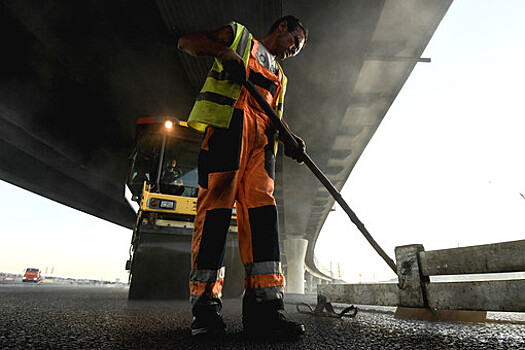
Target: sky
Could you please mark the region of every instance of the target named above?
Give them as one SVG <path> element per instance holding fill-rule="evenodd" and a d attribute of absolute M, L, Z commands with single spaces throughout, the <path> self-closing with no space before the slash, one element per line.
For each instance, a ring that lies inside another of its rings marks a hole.
<path fill-rule="evenodd" d="M 431 57 L 432 63 L 418 63 L 359 160 L 342 191 L 342 195 L 376 240 L 394 260 L 394 247 L 409 244 L 423 244 L 426 250 L 430 250 L 525 239 L 525 198 L 525 165 L 523 155 L 525 148 L 525 109 L 522 103 L 525 78 L 525 20 L 525 0 L 455 0 L 436 31 L 422 57 Z M 45 274 L 64 277 L 127 281 L 124 265 L 128 257 L 131 231 L 41 197 L 4 182 L 0 181 L 0 216 L 2 223 L 0 234 L 0 271 L 18 273 L 29 267 L 39 267 Z M 330 214 L 321 232 L 316 248 L 317 260 L 325 267 L 333 266 L 335 278 L 341 272 L 342 278 L 350 282 L 387 280 L 396 277 L 353 225 L 340 207 Z"/>
<path fill-rule="evenodd" d="M 395 262 L 394 248 L 401 245 L 422 244 L 426 250 L 433 250 L 525 239 L 525 200 L 519 193 L 525 194 L 525 109 L 523 104 L 525 48 L 525 0 L 455 0 L 439 26 L 422 56 L 431 58 L 431 63 L 418 63 L 354 168 L 342 191 L 342 195 L 374 238 Z M 335 276 L 341 275 L 348 282 L 387 280 L 396 276 L 356 229 L 341 208 L 337 207 L 329 216 L 320 234 L 316 248 L 317 259 L 326 267 L 333 266 Z"/>
<path fill-rule="evenodd" d="M 39 268 L 45 276 L 53 276 L 111 281 L 118 279 L 125 282 L 129 279 L 125 267 L 125 263 L 129 256 L 129 249 L 132 231 L 42 197 L 0 180 L 0 193 L 3 199 L 0 203 L 2 227 L 0 235 L 0 272 L 21 273 L 25 268 L 32 267 Z"/>

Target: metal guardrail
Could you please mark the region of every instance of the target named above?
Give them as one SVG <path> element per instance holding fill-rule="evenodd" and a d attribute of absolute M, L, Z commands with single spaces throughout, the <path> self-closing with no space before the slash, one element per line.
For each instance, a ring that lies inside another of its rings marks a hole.
<path fill-rule="evenodd" d="M 525 312 L 525 279 L 500 280 L 501 273 L 525 271 L 525 240 L 509 242 L 431 251 L 425 251 L 423 245 L 413 245 L 401 246 L 395 248 L 398 280 L 399 284 L 346 284 L 318 285 L 318 295 L 323 296 L 330 302 L 370 305 L 395 306 L 406 308 L 419 308 L 441 310 L 504 311 Z M 447 275 L 458 276 L 468 274 L 491 274 L 494 278 L 490 280 L 447 282 L 430 282 L 430 276 Z"/>

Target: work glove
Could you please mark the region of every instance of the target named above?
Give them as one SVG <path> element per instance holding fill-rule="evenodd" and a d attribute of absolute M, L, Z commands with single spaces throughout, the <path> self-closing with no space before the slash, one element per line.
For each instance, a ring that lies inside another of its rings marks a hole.
<path fill-rule="evenodd" d="M 220 53 L 217 58 L 220 60 L 226 72 L 230 74 L 230 80 L 235 83 L 242 85 L 247 79 L 246 73 L 246 69 L 242 57 L 233 50 L 229 48 Z"/>
<path fill-rule="evenodd" d="M 291 140 L 287 138 L 287 140 L 283 140 L 284 146 L 284 154 L 289 157 L 296 161 L 300 164 L 304 164 L 303 157 L 306 151 L 306 146 L 305 142 L 301 138 L 296 135 L 292 134 L 292 135 L 295 139 L 297 143 L 297 146 L 293 144 Z"/>

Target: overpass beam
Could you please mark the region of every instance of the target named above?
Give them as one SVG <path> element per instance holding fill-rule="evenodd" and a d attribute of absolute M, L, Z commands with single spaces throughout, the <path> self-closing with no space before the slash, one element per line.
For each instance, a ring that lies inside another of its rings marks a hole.
<path fill-rule="evenodd" d="M 308 244 L 308 240 L 301 238 L 295 238 L 288 237 L 283 242 L 284 253 L 286 256 L 287 265 L 286 288 L 286 292 L 291 293 L 304 294 L 305 282 L 304 284 L 305 265 L 304 261 Z"/>

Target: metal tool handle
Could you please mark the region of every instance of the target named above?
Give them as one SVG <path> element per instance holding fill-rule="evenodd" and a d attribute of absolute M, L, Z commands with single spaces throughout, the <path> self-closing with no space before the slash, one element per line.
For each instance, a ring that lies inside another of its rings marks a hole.
<path fill-rule="evenodd" d="M 317 166 L 307 153 L 305 152 L 301 160 L 303 161 L 324 186 L 336 201 L 343 209 L 347 214 L 352 222 L 356 225 L 359 230 L 376 251 L 384 260 L 393 271 L 397 274 L 397 269 L 394 262 L 384 251 L 373 238 L 362 223 L 343 198 L 340 193 L 331 182 Z M 248 80 L 243 84 L 248 91 L 255 99 L 270 119 L 279 132 L 282 137 L 292 143 L 297 147 L 299 146 L 295 138 L 291 132 L 281 120 L 273 109 L 253 84 L 253 83 Z"/>

